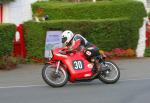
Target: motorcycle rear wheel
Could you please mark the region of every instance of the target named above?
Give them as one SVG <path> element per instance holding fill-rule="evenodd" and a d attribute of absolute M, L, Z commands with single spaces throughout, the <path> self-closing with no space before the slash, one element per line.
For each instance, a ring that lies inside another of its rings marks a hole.
<path fill-rule="evenodd" d="M 63 69 L 64 68 L 60 66 L 59 71 L 58 69 L 58 74 L 55 74 L 56 68 L 56 66 L 51 65 L 47 64 L 43 67 L 42 72 L 42 77 L 46 84 L 47 84 L 52 87 L 61 87 L 65 85 L 68 81 L 68 73 Z"/>
<path fill-rule="evenodd" d="M 98 76 L 99 80 L 103 82 L 103 83 L 110 84 L 116 83 L 119 79 L 120 77 L 120 71 L 118 67 L 114 62 L 110 61 L 105 61 L 105 66 L 104 64 L 100 64 L 102 65 L 102 69 L 105 68 L 107 68 L 106 71 L 102 71 L 100 75 Z"/>

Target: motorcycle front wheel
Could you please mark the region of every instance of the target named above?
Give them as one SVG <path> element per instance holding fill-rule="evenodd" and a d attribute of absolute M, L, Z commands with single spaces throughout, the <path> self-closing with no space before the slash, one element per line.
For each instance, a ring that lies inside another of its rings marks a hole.
<path fill-rule="evenodd" d="M 100 75 L 98 76 L 99 80 L 101 80 L 103 83 L 110 84 L 116 83 L 119 79 L 120 77 L 120 71 L 118 67 L 114 62 L 110 61 L 104 61 L 106 62 L 101 64 L 102 71 Z"/>
<path fill-rule="evenodd" d="M 42 77 L 45 82 L 50 86 L 55 87 L 61 87 L 65 85 L 67 83 L 68 79 L 68 73 L 63 69 L 64 68 L 60 66 L 60 67 L 57 74 L 56 74 L 55 70 L 56 72 L 56 66 L 51 65 L 47 64 L 43 67 L 42 72 Z"/>

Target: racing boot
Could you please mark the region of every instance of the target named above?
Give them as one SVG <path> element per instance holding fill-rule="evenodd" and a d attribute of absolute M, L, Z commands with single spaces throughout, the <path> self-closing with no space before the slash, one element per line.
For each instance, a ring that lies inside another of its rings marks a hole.
<path fill-rule="evenodd" d="M 92 76 L 94 77 L 98 75 L 101 71 L 101 66 L 99 62 L 99 60 L 95 60 L 95 65 L 97 70 L 96 73 Z"/>

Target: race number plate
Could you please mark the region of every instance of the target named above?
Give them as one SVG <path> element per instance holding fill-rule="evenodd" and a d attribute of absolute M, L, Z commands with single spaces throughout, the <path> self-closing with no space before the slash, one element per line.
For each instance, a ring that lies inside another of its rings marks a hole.
<path fill-rule="evenodd" d="M 82 60 L 74 60 L 73 62 L 73 66 L 75 70 L 80 70 L 84 69 L 84 64 Z"/>

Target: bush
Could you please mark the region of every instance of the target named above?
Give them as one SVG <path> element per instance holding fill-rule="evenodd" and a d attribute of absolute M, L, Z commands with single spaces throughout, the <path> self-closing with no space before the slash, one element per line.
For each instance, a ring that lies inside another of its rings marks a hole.
<path fill-rule="evenodd" d="M 149 20 L 150 18 L 150 12 L 147 13 Z"/>
<path fill-rule="evenodd" d="M 109 19 L 89 20 L 56 20 L 44 22 L 38 22 L 40 23 L 30 21 L 24 23 L 25 35 L 25 39 L 27 47 L 27 54 L 28 58 L 31 58 L 32 56 L 40 58 L 43 57 L 45 44 L 46 31 L 51 30 L 64 30 L 69 29 L 76 33 L 80 33 L 90 41 L 98 46 L 100 49 L 105 50 L 110 50 L 114 48 L 121 48 L 125 49 L 130 48 L 136 48 L 138 39 L 138 34 L 135 30 L 134 32 L 135 29 L 137 30 L 138 28 L 133 28 L 132 25 L 131 20 L 130 20 L 127 18 L 118 18 L 116 19 Z"/>
<path fill-rule="evenodd" d="M 49 0 L 50 2 L 74 2 L 78 0 Z M 92 2 L 93 0 L 80 0 L 80 2 Z M 112 1 L 112 0 L 96 0 L 96 1 Z M 114 1 L 114 0 L 113 1 Z"/>
<path fill-rule="evenodd" d="M 110 50 L 116 48 L 121 48 L 125 49 L 130 48 L 134 49 L 136 48 L 139 36 L 138 35 L 138 31 L 141 26 L 143 21 L 143 17 L 146 16 L 146 12 L 143 3 L 137 1 L 131 0 L 110 0 L 112 1 L 106 0 L 108 1 L 101 1 L 96 3 L 86 2 L 81 3 L 47 2 L 37 2 L 33 4 L 32 5 L 33 16 L 41 17 L 45 15 L 48 15 L 50 21 L 42 22 L 38 23 L 31 21 L 27 22 L 24 24 L 25 32 L 25 36 L 28 53 L 27 55 L 30 59 L 32 56 L 40 58 L 43 57 L 45 44 L 46 31 L 49 30 L 64 30 L 69 29 L 76 33 L 79 33 L 86 37 L 88 40 L 95 44 L 101 49 L 106 50 Z"/>
<path fill-rule="evenodd" d="M 109 1 L 102 1 L 94 3 L 88 2 L 80 3 L 76 3 L 50 2 L 37 2 L 33 4 L 32 5 L 33 16 L 42 16 L 47 15 L 49 16 L 49 20 L 53 20 L 72 19 L 80 20 L 93 19 L 100 19 L 117 18 L 124 18 L 126 17 L 132 20 L 132 24 L 131 25 L 135 28 L 137 28 L 134 30 L 138 32 L 139 27 L 141 27 L 143 21 L 143 17 L 147 16 L 146 15 L 146 11 L 142 2 L 137 1 L 133 0 L 123 0 L 125 1 L 119 0 L 113 0 Z"/>
<path fill-rule="evenodd" d="M 4 55 L 10 55 L 12 51 L 13 44 L 11 43 L 13 43 L 13 39 L 16 31 L 16 26 L 13 24 L 1 24 L 0 27 L 0 57 Z"/>
<path fill-rule="evenodd" d="M 150 57 L 150 47 L 149 47 L 145 49 L 145 53 L 144 56 L 146 57 Z"/>
<path fill-rule="evenodd" d="M 15 69 L 18 63 L 17 58 L 16 57 L 5 55 L 7 56 L 4 56 L 0 57 L 0 71 L 1 69 L 4 70 L 8 70 Z"/>
<path fill-rule="evenodd" d="M 37 2 L 33 4 L 32 5 L 32 10 L 34 15 L 38 14 L 40 8 L 40 11 L 42 8 L 43 12 L 43 15 L 49 15 L 50 20 L 71 19 L 101 19 L 112 18 L 129 17 L 134 20 L 140 20 L 139 22 L 141 22 L 141 19 L 144 16 L 146 16 L 146 12 L 143 3 L 137 1 L 129 0 L 123 0 L 125 1 L 119 0 L 115 0 L 111 1 L 103 1 L 95 3 L 88 2 L 80 3 L 68 3 L 44 2 Z"/>

